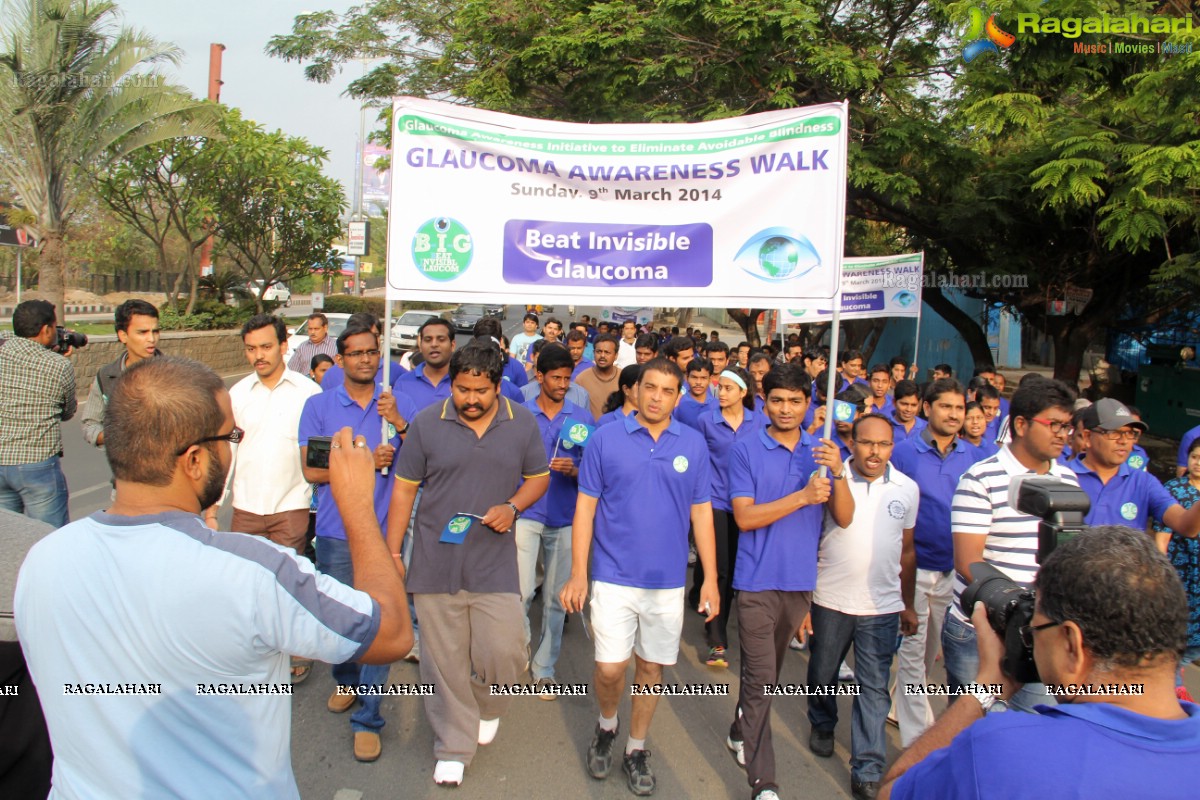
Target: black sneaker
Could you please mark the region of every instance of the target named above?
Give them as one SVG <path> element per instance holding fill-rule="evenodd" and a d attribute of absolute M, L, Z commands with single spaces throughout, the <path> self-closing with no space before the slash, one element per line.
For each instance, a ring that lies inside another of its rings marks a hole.
<path fill-rule="evenodd" d="M 652 795 L 655 789 L 655 779 L 648 762 L 650 751 L 644 750 L 636 750 L 631 754 L 624 755 L 623 765 L 631 792 L 639 796 L 647 796 Z"/>
<path fill-rule="evenodd" d="M 823 731 L 813 728 L 810 735 L 809 746 L 811 752 L 819 757 L 828 758 L 832 756 L 834 751 L 834 743 L 835 739 L 833 731 Z"/>
<path fill-rule="evenodd" d="M 875 800 L 881 783 L 877 781 L 859 781 L 852 779 L 851 784 L 852 797 L 856 800 Z"/>
<path fill-rule="evenodd" d="M 595 735 L 587 753 L 587 766 L 589 774 L 594 778 L 600 780 L 606 779 L 611 769 L 613 757 L 612 752 L 614 743 L 619 731 L 619 727 L 610 732 L 602 729 L 597 722 Z"/>

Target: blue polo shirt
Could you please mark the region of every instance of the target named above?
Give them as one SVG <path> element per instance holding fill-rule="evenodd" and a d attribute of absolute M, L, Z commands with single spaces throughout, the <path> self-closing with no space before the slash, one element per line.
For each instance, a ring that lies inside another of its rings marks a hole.
<path fill-rule="evenodd" d="M 707 411 L 718 406 L 718 402 L 707 393 L 703 403 L 697 402 L 689 392 L 682 399 L 673 414 L 675 418 L 692 428 L 698 429 L 698 418 Z"/>
<path fill-rule="evenodd" d="M 886 416 L 891 416 L 895 410 L 894 398 L 890 395 L 886 395 L 882 406 L 872 412 Z"/>
<path fill-rule="evenodd" d="M 932 443 L 926 429 L 924 433 L 896 444 L 890 460 L 890 464 L 918 484 L 920 495 L 914 540 L 918 568 L 933 571 L 945 572 L 953 569 L 953 545 L 950 520 L 950 512 L 954 493 L 962 474 L 975 463 L 986 458 L 981 450 L 963 439 L 957 437 L 944 459 Z"/>
<path fill-rule="evenodd" d="M 320 385 L 323 392 L 329 392 L 343 385 L 345 380 L 343 368 L 336 363 L 328 369 L 323 377 Z M 402 376 L 408 373 L 398 362 L 392 361 L 389 377 L 393 388 Z M 376 384 L 383 383 L 383 363 L 381 363 L 376 376 Z"/>
<path fill-rule="evenodd" d="M 343 385 L 335 389 L 312 396 L 306 402 L 301 415 L 298 432 L 298 442 L 301 447 L 307 446 L 309 439 L 314 436 L 331 436 L 348 425 L 356 436 L 363 435 L 372 451 L 382 443 L 381 419 L 376 405 L 381 392 L 377 385 L 373 397 L 365 410 L 351 399 Z M 330 484 L 317 485 L 318 500 L 316 527 L 317 536 L 346 540 L 346 533 L 342 518 L 332 495 Z M 392 481 L 376 470 L 374 494 L 374 508 L 381 527 L 385 532 L 390 501 Z M 406 420 L 411 421 L 419 411 L 415 404 L 404 392 L 395 392 L 398 413 Z M 400 456 L 401 440 L 398 433 L 387 440 L 396 449 L 396 457 Z"/>
<path fill-rule="evenodd" d="M 634 413 L 621 421 L 597 429 L 586 446 L 579 478 L 579 492 L 598 499 L 594 525 L 592 578 L 609 583 L 645 589 L 670 589 L 684 586 L 687 572 L 688 540 L 691 506 L 710 501 L 709 458 L 702 435 L 673 419 L 656 442 Z"/>
<path fill-rule="evenodd" d="M 733 587 L 740 591 L 813 591 L 816 585 L 818 548 L 825 508 L 824 504 L 798 509 L 764 528 L 740 531 Z M 767 426 L 756 426 L 758 434 L 738 440 L 731 449 L 728 475 L 730 498 L 749 497 L 757 504 L 770 503 L 805 487 L 813 473 L 818 469 L 812 452 L 818 441 L 802 430 L 795 451 L 790 451 L 769 435 Z"/>
<path fill-rule="evenodd" d="M 578 487 L 577 480 L 554 470 L 550 470 L 550 486 L 546 493 L 523 513 L 523 518 L 539 522 L 549 527 L 562 527 L 571 525 L 574 517 Z M 585 407 L 580 407 L 565 399 L 559 413 L 553 418 L 548 418 L 534 397 L 523 404 L 532 413 L 538 426 L 547 457 L 571 457 L 579 465 L 584 448 L 560 443 L 560 436 L 564 423 L 568 420 L 593 425 L 594 421 L 589 409 Z"/>
<path fill-rule="evenodd" d="M 585 356 L 572 371 L 571 380 L 575 379 L 582 373 L 594 366 L 594 362 Z"/>
<path fill-rule="evenodd" d="M 612 422 L 623 421 L 626 417 L 621 407 L 602 415 L 597 422 L 597 427 L 602 427 L 607 425 Z M 635 416 L 636 411 L 630 413 Z"/>
<path fill-rule="evenodd" d="M 732 511 L 728 478 L 731 450 L 737 441 L 757 435 L 757 431 L 769 424 L 764 416 L 752 410 L 743 409 L 743 422 L 735 432 L 729 424 L 717 403 L 713 402 L 708 410 L 698 415 L 695 427 L 704 437 L 708 448 L 710 459 L 712 501 L 714 509 Z"/>
<path fill-rule="evenodd" d="M 1139 445 L 1135 444 L 1132 448 L 1126 463 L 1131 469 L 1144 471 L 1148 471 L 1150 460 L 1147 452 Z"/>
<path fill-rule="evenodd" d="M 900 800 L 915 798 L 1007 798 L 1030 797 L 1059 798 L 1153 798 L 1157 800 L 1191 800 L 1200 785 L 1200 706 L 1181 701 L 1187 719 L 1165 720 L 1141 715 L 1107 703 L 1089 702 L 1037 706 L 1037 714 L 1011 713 L 990 714 L 965 729 L 946 747 L 931 753 L 901 776 L 892 787 L 891 797 Z M 997 754 L 1002 754 L 1019 768 L 999 768 Z"/>
<path fill-rule="evenodd" d="M 1148 473 L 1132 469 L 1125 463 L 1121 464 L 1116 474 L 1105 485 L 1087 463 L 1086 452 L 1082 457 L 1069 461 L 1066 466 L 1076 473 L 1080 486 L 1088 495 L 1092 505 L 1084 520 L 1087 525 L 1123 525 L 1144 531 L 1149 517 L 1161 522 L 1163 513 L 1177 502 L 1156 478 Z"/>
<path fill-rule="evenodd" d="M 505 362 L 503 376 L 516 385 L 518 389 L 528 383 L 528 375 L 523 365 L 516 358 L 508 357 Z M 513 398 L 521 402 L 520 396 Z"/>
<path fill-rule="evenodd" d="M 835 423 L 834 427 L 831 432 L 832 441 L 838 446 L 843 463 L 847 462 L 853 455 L 853 451 L 851 445 L 845 442 L 839 434 Z M 814 446 L 819 443 L 819 437 L 814 437 Z"/>
<path fill-rule="evenodd" d="M 409 396 L 420 410 L 450 397 L 450 380 L 448 372 L 435 387 L 425 373 L 426 365 L 422 364 L 412 371 L 401 375 L 395 385 L 397 390 L 403 392 Z"/>
<path fill-rule="evenodd" d="M 914 423 L 911 430 L 906 430 L 903 425 L 894 417 L 894 407 L 893 412 L 890 416 L 893 428 L 893 437 L 894 443 L 898 445 L 902 442 L 912 438 L 917 438 L 927 426 L 927 421 L 919 417 L 914 418 Z"/>

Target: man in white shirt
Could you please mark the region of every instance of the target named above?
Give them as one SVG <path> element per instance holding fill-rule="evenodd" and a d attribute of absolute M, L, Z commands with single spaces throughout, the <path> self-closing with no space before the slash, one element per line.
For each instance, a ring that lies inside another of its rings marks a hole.
<path fill-rule="evenodd" d="M 635 345 L 638 334 L 638 326 L 635 320 L 630 319 L 622 322 L 621 337 L 615 365 L 618 371 L 627 366 L 637 363 L 637 358 Z"/>
<path fill-rule="evenodd" d="M 976 463 L 963 475 L 954 494 L 951 511 L 955 571 L 954 600 L 947 613 L 941 634 L 948 682 L 952 691 L 975 680 L 979 667 L 975 630 L 961 610 L 961 593 L 972 581 L 970 566 L 977 562 L 989 563 L 1020 584 L 1031 586 L 1037 573 L 1038 517 L 1024 514 L 1009 504 L 1008 491 L 1012 477 L 1033 473 L 1052 476 L 1078 487 L 1075 471 L 1056 462 L 1072 432 L 1072 408 L 1074 400 L 1065 384 L 1051 379 L 1031 380 L 1014 393 L 1010 406 L 1010 428 L 1013 440 L 992 456 Z M 1009 700 L 1009 707 L 1030 712 L 1036 704 L 1055 705 L 1054 697 L 1047 694 L 1042 684 L 1027 684 Z"/>
<path fill-rule="evenodd" d="M 854 798 L 874 798 L 883 775 L 887 756 L 886 719 L 889 707 L 888 677 L 899 634 L 913 634 L 918 627 L 914 604 L 916 561 L 913 537 L 919 501 L 918 484 L 889 464 L 894 442 L 891 421 L 877 414 L 864 414 L 855 420 L 852 431 L 852 453 L 845 475 L 854 500 L 854 519 L 845 527 L 828 522 L 820 544 L 816 587 L 811 615 L 812 631 L 808 677 L 809 687 L 836 687 L 839 667 L 853 643 L 855 660 L 854 669 L 861 693 L 852 702 L 851 791 Z M 808 717 L 812 727 L 810 749 L 818 756 L 829 757 L 833 751 L 833 733 L 838 719 L 837 696 L 814 694 L 808 698 Z"/>
<path fill-rule="evenodd" d="M 308 398 L 322 391 L 317 383 L 286 366 L 287 332 L 284 323 L 278 317 L 262 314 L 247 320 L 242 329 L 245 356 L 255 371 L 229 389 L 235 421 L 245 432 L 245 437 L 234 449 L 231 479 L 233 513 L 231 528 L 239 532 L 261 535 L 303 554 L 311 501 L 311 486 L 304 478 L 298 454 L 298 427 L 301 413 Z"/>
<path fill-rule="evenodd" d="M 345 522 L 354 569 L 354 588 L 316 572 L 308 560 L 258 537 L 214 531 L 203 525 L 199 512 L 219 499 L 232 458 L 229 445 L 241 438 L 224 384 L 208 367 L 184 359 L 162 357 L 142 360 L 125 372 L 109 398 L 104 420 L 106 454 L 116 482 L 116 499 L 110 508 L 52 532 L 30 550 L 18 578 L 14 605 L 17 631 L 40 696 L 54 749 L 52 797 L 299 798 L 290 760 L 291 706 L 287 652 L 332 662 L 350 659 L 386 664 L 402 656 L 413 643 L 402 578 L 392 564 L 372 507 L 373 459 L 364 440 L 345 428 L 334 438 L 330 461 L 331 484 Z"/>

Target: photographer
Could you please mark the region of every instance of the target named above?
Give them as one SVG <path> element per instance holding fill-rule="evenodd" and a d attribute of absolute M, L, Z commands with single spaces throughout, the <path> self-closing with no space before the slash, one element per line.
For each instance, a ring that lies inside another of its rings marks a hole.
<path fill-rule="evenodd" d="M 59 527 L 68 522 L 68 488 L 60 464 L 62 453 L 61 422 L 68 420 L 76 413 L 77 405 L 74 368 L 65 356 L 50 350 L 58 341 L 54 305 L 44 300 L 29 300 L 18 305 L 13 316 L 14 335 L 0 350 L 0 506 Z M 68 346 L 65 355 L 72 353 Z"/>
<path fill-rule="evenodd" d="M 125 370 L 142 360 L 159 355 L 158 344 L 161 333 L 158 310 L 151 304 L 143 300 L 133 299 L 123 302 L 115 311 L 114 319 L 117 338 L 125 347 L 125 352 L 118 358 L 98 371 L 89 391 L 81 418 L 81 425 L 86 442 L 100 448 L 104 443 L 103 420 L 104 410 L 116 382 Z"/>
<path fill-rule="evenodd" d="M 1020 629 L 1022 643 L 1029 647 L 1044 683 L 1076 690 L 1055 707 L 1039 706 L 1040 715 L 995 713 L 1020 687 L 1000 670 L 1004 644 L 989 624 L 984 603 L 977 603 L 972 617 L 976 629 L 980 666 L 977 683 L 1003 685 L 999 698 L 982 691 L 959 699 L 892 767 L 878 797 L 1014 797 L 1018 796 L 1191 798 L 1200 784 L 1200 707 L 1179 701 L 1174 694 L 1174 671 L 1186 646 L 1188 606 L 1175 572 L 1147 536 L 1126 527 L 1104 526 L 1090 529 L 1058 547 L 1043 563 L 1035 581 L 1036 603 L 1031 621 Z"/>

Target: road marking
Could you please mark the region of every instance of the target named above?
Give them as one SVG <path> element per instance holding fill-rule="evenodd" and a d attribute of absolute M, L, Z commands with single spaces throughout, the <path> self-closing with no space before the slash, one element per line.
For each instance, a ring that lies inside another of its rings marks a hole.
<path fill-rule="evenodd" d="M 106 482 L 94 485 L 84 489 L 70 492 L 70 497 L 75 498 L 82 496 L 101 489 L 111 489 L 112 485 L 111 482 Z"/>

